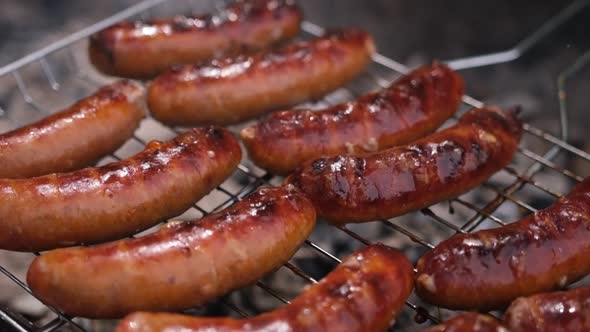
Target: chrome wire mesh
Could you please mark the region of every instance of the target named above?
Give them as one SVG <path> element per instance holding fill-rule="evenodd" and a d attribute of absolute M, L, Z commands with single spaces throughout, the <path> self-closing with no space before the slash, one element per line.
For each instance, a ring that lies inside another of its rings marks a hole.
<path fill-rule="evenodd" d="M 566 84 L 568 79 L 580 71 L 590 60 L 590 51 L 578 59 L 558 76 L 559 106 L 554 117 L 560 121 L 560 133 L 555 135 L 528 124 L 525 125 L 525 136 L 514 163 L 468 194 L 403 217 L 363 225 L 329 226 L 321 223 L 297 254 L 314 255 L 321 257 L 332 267 L 339 263 L 342 256 L 326 248 L 325 233 L 338 237 L 343 235 L 357 247 L 388 239 L 382 234 L 391 234 L 398 239 L 389 244 L 413 253 L 410 258 L 415 261 L 420 255 L 453 234 L 470 232 L 479 229 L 504 225 L 539 209 L 518 194 L 524 190 L 535 190 L 553 200 L 566 192 L 536 176 L 542 173 L 553 172 L 568 179 L 571 185 L 584 178 L 559 163 L 559 156 L 566 154 L 570 157 L 590 162 L 590 154 L 568 143 L 567 106 Z M 0 69 L 0 79 L 13 85 L 18 94 L 16 104 L 27 110 L 16 114 L 6 106 L 8 101 L 0 99 L 0 129 L 5 130 L 20 126 L 44 116 L 58 108 L 50 100 L 60 100 L 56 103 L 64 106 L 89 93 L 110 80 L 94 72 L 84 57 L 84 39 L 91 34 L 121 20 L 131 18 L 148 18 L 166 0 L 147 0 L 12 63 Z M 241 199 L 262 185 L 277 185 L 282 179 L 257 168 L 245 159 L 232 177 L 179 218 L 187 221 L 224 208 Z M 354 98 L 374 89 L 384 86 L 409 70 L 404 65 L 377 53 L 368 71 L 353 83 L 321 99 L 303 106 L 317 108 Z M 512 50 L 492 54 L 447 61 L 452 66 L 461 69 L 512 61 L 525 54 L 534 44 L 586 6 L 590 1 L 575 1 Z M 16 329 L 22 331 L 56 331 L 66 326 L 70 329 L 84 331 L 92 330 L 93 322 L 64 315 L 52 308 L 54 318 L 41 322 L 34 322 L 8 308 L 0 308 L 0 317 Z M 141 149 L 151 139 L 165 139 L 182 132 L 182 128 L 166 128 L 149 117 L 129 142 L 114 154 L 104 159 L 101 163 L 122 159 Z M 414 319 L 405 321 L 408 330 L 419 329 L 418 324 L 428 320 L 434 323 L 447 316 L 448 312 L 428 305 L 413 295 L 406 303 L 405 315 Z M 294 295 L 276 288 L 271 278 L 265 278 L 255 284 L 253 294 L 263 293 L 276 300 L 275 305 L 287 304 Z M 319 278 L 293 259 L 275 274 L 288 273 L 306 285 L 316 283 Z M 241 307 L 230 294 L 218 302 L 237 316 L 246 317 L 257 313 Z M 4 262 L 0 261 L 0 277 L 8 278 L 30 295 L 30 290 L 21 278 L 4 267 Z M 302 38 L 319 35 L 323 30 L 321 26 L 305 21 Z M 483 103 L 466 95 L 460 114 L 470 107 L 479 107 Z M 543 149 L 531 149 L 527 143 L 534 140 L 540 141 Z M 188 0 L 187 4 L 191 10 L 203 10 L 202 6 Z M 499 209 L 509 204 L 513 213 L 507 217 Z M 479 192 L 484 199 L 474 199 L 473 192 Z M 210 2 L 215 8 L 220 2 Z M 230 128 L 237 131 L 240 126 Z M 457 117 L 446 124 L 453 123 Z"/>

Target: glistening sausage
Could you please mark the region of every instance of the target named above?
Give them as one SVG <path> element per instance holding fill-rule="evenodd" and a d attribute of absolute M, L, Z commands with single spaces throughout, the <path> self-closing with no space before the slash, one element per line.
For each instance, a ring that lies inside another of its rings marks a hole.
<path fill-rule="evenodd" d="M 120 147 L 133 133 L 144 116 L 144 100 L 145 90 L 141 85 L 128 81 L 119 81 L 100 89 L 92 95 L 79 101 L 65 110 L 52 115 L 37 122 L 4 134 L 0 135 L 0 178 L 23 178 L 73 170 L 88 166 Z"/>
<path fill-rule="evenodd" d="M 572 290 L 540 294 L 516 299 L 507 310 L 505 314 L 505 320 L 508 327 L 514 332 L 579 332 L 590 331 L 590 287 L 586 286 Z"/>
<path fill-rule="evenodd" d="M 434 131 L 455 113 L 459 106 L 464 89 L 463 80 L 459 75 L 446 66 L 435 63 L 430 66 L 424 66 L 399 79 L 387 88 L 364 96 L 355 101 L 341 104 L 317 111 L 298 109 L 272 113 L 269 117 L 248 128 L 242 130 L 241 137 L 247 148 L 251 159 L 259 166 L 275 174 L 288 174 L 304 162 L 324 156 L 340 154 L 352 154 L 362 152 L 372 152 L 411 142 Z"/>
<path fill-rule="evenodd" d="M 425 332 L 509 332 L 509 330 L 500 324 L 502 323 L 490 316 L 471 312 L 467 312 L 454 317 L 443 323 L 430 328 Z"/>
<path fill-rule="evenodd" d="M 422 257 L 417 264 L 417 292 L 419 296 L 431 303 L 444 307 L 456 309 L 479 309 L 484 310 L 504 307 L 518 297 L 561 288 L 590 273 L 590 178 L 580 184 L 566 197 L 559 199 L 551 206 L 526 217 L 517 222 L 497 228 L 468 234 L 458 234 L 443 242 Z"/>
<path fill-rule="evenodd" d="M 0 179 L 0 249 L 23 251 L 38 251 L 79 244 L 97 243 L 124 237 L 150 227 L 162 221 L 180 214 L 226 179 L 238 165 L 241 155 L 239 144 L 230 133 L 220 128 L 212 127 L 192 130 L 166 142 L 154 141 L 148 144 L 145 150 L 127 159 L 96 168 L 88 168 L 68 173 L 60 173 L 27 179 Z"/>
<path fill-rule="evenodd" d="M 266 111 L 297 104 L 306 100 L 318 98 L 346 83 L 362 72 L 371 59 L 374 48 L 373 40 L 366 32 L 354 29 L 340 29 L 328 33 L 323 37 L 308 41 L 297 42 L 284 48 L 250 57 L 244 56 L 215 61 L 202 65 L 178 67 L 160 76 L 153 81 L 148 90 L 148 104 L 153 116 L 158 120 L 169 125 L 226 124 L 237 123 L 256 116 Z"/>
<path fill-rule="evenodd" d="M 286 181 L 298 187 L 315 205 L 319 215 L 333 223 L 338 224 L 349 222 L 363 222 L 394 217 L 459 195 L 475 187 L 508 164 L 516 151 L 522 132 L 522 126 L 515 113 L 510 111 L 503 111 L 495 107 L 486 107 L 482 109 L 474 109 L 464 114 L 455 126 L 416 141 L 406 146 L 397 147 L 375 153 L 353 156 L 344 155 L 322 158 L 305 163 L 303 167 L 294 172 Z"/>
<path fill-rule="evenodd" d="M 35 259 L 28 272 L 27 281 L 33 292 L 41 301 L 74 316 L 97 318 L 116 318 L 138 310 L 161 311 L 188 309 L 205 303 L 235 289 L 249 285 L 286 262 L 309 235 L 315 225 L 316 215 L 313 206 L 301 195 L 289 188 L 263 188 L 241 201 L 222 211 L 193 222 L 169 224 L 158 232 L 140 238 L 123 240 L 93 247 L 69 248 L 52 251 Z"/>
<path fill-rule="evenodd" d="M 251 53 L 268 48 L 278 43 L 291 38 L 298 34 L 302 17 L 300 9 L 290 0 L 235 0 L 218 14 L 193 17 L 180 16 L 172 19 L 164 19 L 145 22 L 125 22 L 117 24 L 90 37 L 89 54 L 91 62 L 102 72 L 111 75 L 142 79 L 151 78 L 177 64 L 191 64 L 225 56 L 234 56 L 245 53 Z"/>
<path fill-rule="evenodd" d="M 399 252 L 383 245 L 372 245 L 356 252 L 346 259 L 332 272 L 316 285 L 311 286 L 300 296 L 289 304 L 272 312 L 249 319 L 238 320 L 229 318 L 199 318 L 172 314 L 136 313 L 127 317 L 118 324 L 117 332 L 137 332 L 142 331 L 159 332 L 238 332 L 247 331 L 254 332 L 287 331 L 310 332 L 380 332 L 386 330 L 399 312 L 412 289 L 412 281 L 413 275 L 412 266 L 406 258 Z"/>

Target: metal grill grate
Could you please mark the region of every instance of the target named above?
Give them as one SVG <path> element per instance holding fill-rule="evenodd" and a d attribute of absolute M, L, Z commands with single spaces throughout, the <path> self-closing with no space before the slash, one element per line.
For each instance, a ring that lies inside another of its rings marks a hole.
<path fill-rule="evenodd" d="M 326 242 L 318 232 L 328 232 L 335 237 L 343 236 L 357 246 L 390 239 L 382 234 L 395 234 L 393 244 L 408 253 L 414 261 L 423 253 L 454 233 L 462 233 L 505 224 L 538 209 L 518 195 L 524 189 L 537 191 L 553 199 L 563 194 L 535 175 L 545 172 L 554 172 L 575 182 L 581 181 L 582 177 L 561 166 L 558 161 L 559 156 L 565 154 L 572 158 L 590 161 L 590 154 L 568 144 L 567 108 L 565 88 L 566 81 L 590 61 L 589 51 L 563 71 L 558 78 L 560 108 L 556 116 L 560 122 L 560 135 L 556 136 L 528 124 L 524 125 L 526 134 L 514 163 L 472 192 L 479 192 L 484 199 L 478 199 L 471 193 L 403 217 L 368 224 L 336 227 L 321 224 L 296 255 L 313 255 L 322 257 L 333 266 L 340 261 L 341 255 L 327 248 Z M 4 67 L 0 68 L 0 80 L 12 85 L 19 95 L 13 98 L 11 109 L 7 107 L 9 101 L 0 99 L 0 125 L 3 130 L 17 127 L 47 114 L 49 109 L 54 109 L 43 96 L 50 95 L 57 100 L 71 102 L 107 82 L 106 78 L 95 73 L 83 57 L 84 39 L 91 34 L 121 20 L 133 17 L 147 18 L 164 0 L 146 0 L 119 13 Z M 279 183 L 280 179 L 257 168 L 245 160 L 232 177 L 180 218 L 188 219 L 198 217 L 229 206 L 262 185 Z M 394 78 L 409 71 L 404 65 L 378 54 L 367 72 L 352 84 L 306 106 L 318 108 L 356 97 L 370 90 L 385 86 Z M 450 65 L 458 69 L 470 68 L 515 60 L 551 32 L 585 7 L 590 1 L 576 1 L 547 22 L 534 33 L 509 51 L 449 61 Z M 55 331 L 67 326 L 75 330 L 86 331 L 93 326 L 91 321 L 66 316 L 51 308 L 55 315 L 50 320 L 39 323 L 28 319 L 8 308 L 0 308 L 0 317 L 19 331 Z M 142 148 L 150 138 L 168 138 L 183 130 L 176 128 L 167 128 L 148 117 L 129 143 L 101 162 L 119 160 Z M 413 295 L 407 302 L 406 317 L 415 317 L 415 321 L 430 320 L 436 323 L 449 312 L 429 306 Z M 294 258 L 275 274 L 289 273 L 304 284 L 316 283 L 317 278 Z M 265 294 L 281 303 L 289 303 L 290 296 L 283 295 L 284 291 L 276 289 L 271 278 L 265 278 L 256 284 L 252 294 Z M 238 316 L 248 317 L 252 312 L 234 301 L 235 297 L 227 296 L 219 302 Z M 30 294 L 27 285 L 0 261 L 0 273 Z M 322 34 L 323 28 L 306 21 L 303 25 L 304 35 L 311 36 Z M 507 218 L 498 216 L 501 207 L 508 203 L 515 212 Z M 465 106 L 482 106 L 481 102 L 465 95 Z M 201 3 L 186 1 L 187 9 L 202 10 Z M 417 326 L 410 318 L 401 323 L 408 331 Z M 543 150 L 529 148 L 529 141 L 541 141 Z M 12 111 L 14 104 L 22 106 L 23 112 Z M 220 4 L 211 2 L 212 7 Z"/>

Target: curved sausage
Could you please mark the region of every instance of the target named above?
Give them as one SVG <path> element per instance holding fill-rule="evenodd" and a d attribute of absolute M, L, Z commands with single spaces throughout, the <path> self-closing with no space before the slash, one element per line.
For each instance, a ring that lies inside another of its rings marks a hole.
<path fill-rule="evenodd" d="M 267 118 L 250 127 L 242 130 L 241 137 L 247 148 L 249 157 L 259 166 L 275 174 L 288 174 L 306 161 L 329 155 L 372 152 L 408 143 L 433 132 L 455 113 L 460 104 L 464 89 L 463 79 L 448 67 L 436 63 L 431 66 L 424 66 L 399 79 L 389 87 L 362 97 L 355 101 L 339 104 L 326 109 L 317 111 L 297 109 L 273 113 Z"/>
<path fill-rule="evenodd" d="M 120 81 L 101 88 L 93 95 L 83 99 L 63 111 L 59 112 L 30 125 L 0 135 L 0 178 L 25 178 L 57 172 L 69 171 L 92 165 L 101 158 L 117 149 L 131 136 L 144 116 L 144 101 L 145 89 L 139 84 L 129 81 Z"/>
<path fill-rule="evenodd" d="M 560 288 L 590 273 L 590 179 L 587 179 L 568 196 L 560 199 L 545 210 L 539 211 L 516 222 L 499 228 L 481 231 L 470 234 L 458 234 L 443 242 L 422 257 L 417 264 L 417 292 L 419 296 L 431 303 L 444 307 L 456 309 L 479 309 L 484 310 L 504 307 L 518 297 Z"/>
<path fill-rule="evenodd" d="M 316 215 L 313 206 L 302 196 L 291 189 L 282 188 L 262 188 L 245 199 L 222 211 L 193 222 L 169 224 L 156 233 L 135 239 L 127 239 L 93 247 L 70 248 L 53 251 L 36 258 L 28 271 L 27 280 L 34 294 L 43 302 L 74 316 L 97 318 L 116 318 L 137 310 L 166 311 L 186 309 L 203 304 L 235 289 L 249 285 L 286 262 L 309 235 L 315 225 Z"/>
<path fill-rule="evenodd" d="M 225 56 L 234 56 L 245 53 L 251 53 L 265 49 L 299 34 L 302 13 L 292 0 L 235 0 L 218 14 L 193 17 L 181 16 L 171 19 L 142 22 L 123 22 L 101 31 L 91 37 L 89 44 L 89 58 L 98 70 L 106 74 L 117 76 L 141 79 L 151 78 L 177 64 L 191 64 Z"/>
<path fill-rule="evenodd" d="M 540 294 L 525 298 L 519 298 L 514 301 L 507 310 L 505 314 L 505 320 L 508 327 L 514 332 L 577 332 L 590 331 L 590 287 L 582 287 L 573 290 Z"/>
<path fill-rule="evenodd" d="M 193 129 L 167 142 L 154 141 L 148 144 L 145 150 L 125 160 L 94 168 L 88 168 L 68 173 L 60 173 L 27 179 L 0 179 L 0 249 L 23 251 L 41 251 L 59 247 L 102 242 L 121 238 L 148 228 L 162 221 L 180 214 L 231 175 L 241 159 L 241 152 L 238 141 L 228 132 L 219 128 Z"/>
<path fill-rule="evenodd" d="M 509 332 L 509 330 L 501 325 L 496 319 L 490 316 L 471 312 L 467 312 L 454 317 L 443 323 L 428 329 L 427 332 Z"/>
<path fill-rule="evenodd" d="M 366 32 L 353 29 L 334 30 L 319 38 L 309 41 L 298 42 L 276 51 L 271 51 L 250 57 L 229 58 L 215 61 L 204 65 L 178 67 L 156 78 L 151 84 L 148 91 L 148 104 L 153 116 L 158 120 L 169 125 L 217 124 L 222 125 L 237 123 L 254 117 L 270 110 L 297 104 L 306 100 L 318 98 L 353 79 L 369 64 L 374 48 L 373 40 Z"/>
<path fill-rule="evenodd" d="M 513 112 L 500 110 L 494 107 L 488 107 L 481 109 L 474 109 L 463 115 L 457 125 L 407 145 L 365 155 L 325 157 L 305 163 L 303 167 L 294 172 L 286 181 L 295 185 L 315 204 L 318 214 L 330 222 L 338 224 L 349 222 L 363 222 L 394 217 L 455 197 L 475 187 L 504 167 L 512 160 L 522 133 L 522 125 Z"/>
<path fill-rule="evenodd" d="M 356 252 L 346 259 L 332 272 L 317 284 L 309 287 L 304 293 L 289 304 L 272 312 L 249 319 L 238 320 L 229 318 L 200 318 L 171 314 L 137 313 L 130 315 L 119 323 L 117 332 L 161 331 L 174 332 L 235 332 L 248 331 L 253 332 L 280 331 L 317 332 L 325 331 L 336 332 L 379 332 L 387 329 L 402 307 L 413 287 L 413 272 L 411 263 L 398 251 L 383 245 L 372 245 Z"/>

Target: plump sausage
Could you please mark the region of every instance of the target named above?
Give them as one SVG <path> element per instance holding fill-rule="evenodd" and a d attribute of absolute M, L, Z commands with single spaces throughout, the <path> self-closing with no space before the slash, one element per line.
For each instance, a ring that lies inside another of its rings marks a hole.
<path fill-rule="evenodd" d="M 144 116 L 144 100 L 145 90 L 141 85 L 128 81 L 120 81 L 100 89 L 93 95 L 83 99 L 63 111 L 59 112 L 30 125 L 0 135 L 0 178 L 23 178 L 74 170 L 94 164 L 101 158 L 117 149 L 131 136 Z"/>
<path fill-rule="evenodd" d="M 372 245 L 356 252 L 346 259 L 332 272 L 316 285 L 311 286 L 300 296 L 289 304 L 272 312 L 249 319 L 238 320 L 227 318 L 200 318 L 170 314 L 136 313 L 129 316 L 120 322 L 116 332 L 162 331 L 173 332 L 235 332 L 248 331 L 252 332 L 281 331 L 316 332 L 326 331 L 335 332 L 377 332 L 384 331 L 399 312 L 413 287 L 413 273 L 412 266 L 406 258 L 398 251 L 383 245 Z"/>
<path fill-rule="evenodd" d="M 243 56 L 218 60 L 202 65 L 177 67 L 155 79 L 150 86 L 148 92 L 148 102 L 149 108 L 155 118 L 168 125 L 227 124 L 237 123 L 256 116 L 266 111 L 297 104 L 303 101 L 320 97 L 346 83 L 359 74 L 370 61 L 374 48 L 373 40 L 366 32 L 354 29 L 343 29 L 329 32 L 324 36 L 310 41 L 298 42 L 275 51 L 271 51 L 250 57 Z"/>
<path fill-rule="evenodd" d="M 560 199 L 545 210 L 539 211 L 516 222 L 499 228 L 481 231 L 470 234 L 458 234 L 443 242 L 422 257 L 417 264 L 417 292 L 419 296 L 431 303 L 444 307 L 456 309 L 479 309 L 484 310 L 504 307 L 517 297 L 530 295 L 563 287 L 590 273 L 590 178 L 581 183 L 569 196 Z"/>
<path fill-rule="evenodd" d="M 582 287 L 573 290 L 540 294 L 525 298 L 519 298 L 514 301 L 507 310 L 505 314 L 505 320 L 508 327 L 514 332 L 579 332 L 590 331 L 590 287 Z"/>
<path fill-rule="evenodd" d="M 310 233 L 315 225 L 316 217 L 315 211 L 310 202 L 291 188 L 262 188 L 245 199 L 222 211 L 193 222 L 169 224 L 156 233 L 135 239 L 128 239 L 92 247 L 69 248 L 52 251 L 35 259 L 28 272 L 27 281 L 33 292 L 41 301 L 74 316 L 97 318 L 116 318 L 137 310 L 162 311 L 187 309 L 203 304 L 232 290 L 249 285 L 286 262 Z"/>
<path fill-rule="evenodd" d="M 294 172 L 286 181 L 298 187 L 315 204 L 318 214 L 330 222 L 337 224 L 349 222 L 363 222 L 394 217 L 459 195 L 477 186 L 510 162 L 516 150 L 522 131 L 521 123 L 513 112 L 501 110 L 495 107 L 487 107 L 482 109 L 474 109 L 463 115 L 458 124 L 452 127 L 404 146 L 364 155 L 325 157 L 305 163 L 303 167 Z"/>
<path fill-rule="evenodd" d="M 454 317 L 443 323 L 428 329 L 427 332 L 509 332 L 509 330 L 500 324 L 502 323 L 490 316 L 471 312 L 467 312 Z"/>
<path fill-rule="evenodd" d="M 251 159 L 259 166 L 275 174 L 287 174 L 306 161 L 329 155 L 365 152 L 372 152 L 408 143 L 433 132 L 457 111 L 464 91 L 462 78 L 448 67 L 436 63 L 430 66 L 424 66 L 399 79 L 387 88 L 364 96 L 355 101 L 344 103 L 320 111 L 304 110 L 291 110 L 273 113 L 267 118 L 255 125 L 242 130 L 241 137 L 247 148 Z"/>
<path fill-rule="evenodd" d="M 172 19 L 156 20 L 145 22 L 123 22 L 99 32 L 90 38 L 89 55 L 91 62 L 103 73 L 116 76 L 144 79 L 151 78 L 177 64 L 191 64 L 225 56 L 234 56 L 239 54 L 256 52 L 293 37 L 299 33 L 302 13 L 292 0 L 235 0 L 218 14 L 193 17 L 180 16 Z"/>
<path fill-rule="evenodd" d="M 166 142 L 154 141 L 148 144 L 145 150 L 125 160 L 94 168 L 88 168 L 68 173 L 60 173 L 27 179 L 0 179 L 0 249 L 23 251 L 38 251 L 79 244 L 97 243 L 124 237 L 150 227 L 164 220 L 180 214 L 222 182 L 235 170 L 241 158 L 239 143 L 230 133 L 222 129 L 213 127 L 192 130 Z"/>

